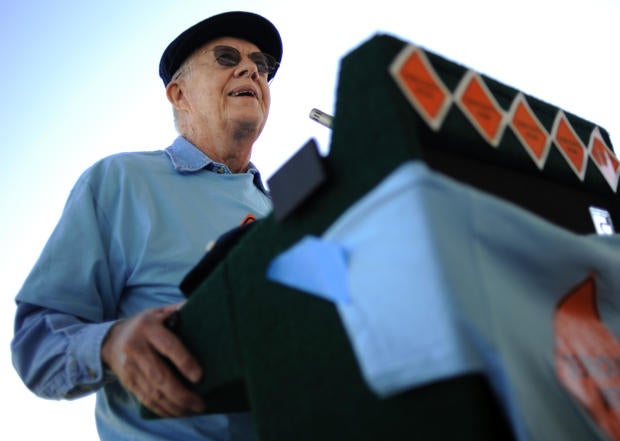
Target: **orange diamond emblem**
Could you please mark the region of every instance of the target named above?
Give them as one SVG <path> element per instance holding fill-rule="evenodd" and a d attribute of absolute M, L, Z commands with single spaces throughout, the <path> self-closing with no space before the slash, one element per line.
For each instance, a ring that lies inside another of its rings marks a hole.
<path fill-rule="evenodd" d="M 537 165 L 539 169 L 543 168 L 547 157 L 550 145 L 550 136 L 540 122 L 529 105 L 524 95 L 520 92 L 512 103 L 510 124 L 513 131 L 527 152 Z"/>
<path fill-rule="evenodd" d="M 563 111 L 559 110 L 555 120 L 552 138 L 560 151 L 578 177 L 583 181 L 587 163 L 586 148 L 574 130 Z"/>
<path fill-rule="evenodd" d="M 617 158 L 612 151 L 607 145 L 602 137 L 598 128 L 596 128 L 592 133 L 590 141 L 590 155 L 605 179 L 615 193 L 618 183 L 618 171 L 620 164 Z"/>
<path fill-rule="evenodd" d="M 455 93 L 457 103 L 474 126 L 483 137 L 494 147 L 498 147 L 505 125 L 505 113 L 488 88 L 479 74 L 471 70 L 466 73 Z"/>
<path fill-rule="evenodd" d="M 403 93 L 419 114 L 432 129 L 439 130 L 452 102 L 451 94 L 434 69 L 424 51 L 419 47 L 412 45 L 407 45 L 396 58 L 390 67 L 390 72 Z"/>

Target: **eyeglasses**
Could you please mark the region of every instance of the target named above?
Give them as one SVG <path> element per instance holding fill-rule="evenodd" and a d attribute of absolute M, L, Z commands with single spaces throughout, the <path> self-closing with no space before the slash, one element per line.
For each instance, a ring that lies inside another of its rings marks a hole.
<path fill-rule="evenodd" d="M 216 62 L 223 67 L 235 67 L 241 62 L 242 54 L 234 47 L 221 45 L 205 52 L 213 52 Z M 269 54 L 261 52 L 252 52 L 247 55 L 250 60 L 256 64 L 259 74 L 270 75 L 274 73 L 277 69 L 279 64 L 274 57 Z"/>

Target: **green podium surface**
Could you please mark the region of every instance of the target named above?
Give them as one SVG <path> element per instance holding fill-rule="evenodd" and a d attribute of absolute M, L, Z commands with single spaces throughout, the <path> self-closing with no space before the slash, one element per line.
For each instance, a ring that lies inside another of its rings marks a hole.
<path fill-rule="evenodd" d="M 266 279 L 265 275 L 271 261 L 306 235 L 320 236 L 341 214 L 405 161 L 420 161 L 462 183 L 501 198 L 575 235 L 595 232 L 588 208 L 593 205 L 607 210 L 611 219 L 618 218 L 616 157 L 603 158 L 603 169 L 593 153 L 597 147 L 606 156 L 611 150 L 608 135 L 602 128 L 481 74 L 467 76 L 468 69 L 427 51 L 411 53 L 423 70 L 419 78 L 407 72 L 414 95 L 422 88 L 420 102 L 412 104 L 389 68 L 409 44 L 386 34 L 374 36 L 342 59 L 330 152 L 321 161 L 325 180 L 302 199 L 286 217 L 277 221 L 273 215 L 256 222 L 188 295 L 188 301 L 180 311 L 174 330 L 205 367 L 205 377 L 196 387 L 209 404 L 209 413 L 251 410 L 261 441 L 344 440 L 504 440 L 515 439 L 506 413 L 482 372 L 434 381 L 381 399 L 367 385 L 334 303 Z M 534 121 L 539 125 L 528 132 L 550 137 L 528 153 L 527 139 L 522 139 L 515 122 Z M 492 117 L 495 110 L 501 120 L 495 128 L 476 123 L 475 117 Z M 562 150 L 562 126 L 568 124 L 574 149 Z M 424 102 L 424 96 L 437 99 L 438 87 L 451 97 L 449 103 Z M 517 116 L 516 98 L 526 103 L 527 116 Z M 463 77 L 483 88 L 469 95 Z M 582 143 L 583 157 L 571 156 Z M 468 115 L 467 103 L 475 100 L 472 115 Z M 441 87 L 428 83 L 429 79 L 440 80 Z M 613 168 L 616 180 L 607 172 Z"/>

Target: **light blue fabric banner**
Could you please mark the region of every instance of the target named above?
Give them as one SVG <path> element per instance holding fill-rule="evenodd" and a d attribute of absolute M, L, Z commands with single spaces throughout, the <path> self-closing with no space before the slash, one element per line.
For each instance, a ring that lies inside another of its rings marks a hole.
<path fill-rule="evenodd" d="M 620 270 L 620 239 L 616 236 L 579 236 L 559 228 L 512 204 L 459 183 L 430 169 L 418 161 L 404 164 L 340 216 L 321 238 L 306 238 L 276 258 L 267 277 L 332 300 L 337 307 L 367 383 L 378 395 L 386 397 L 403 390 L 473 371 L 485 372 L 502 402 L 519 441 L 606 439 L 599 420 L 595 420 L 557 378 L 554 318 L 559 302 L 571 289 L 592 274 L 596 274 L 598 306 L 603 321 L 616 336 L 620 335 Z"/>

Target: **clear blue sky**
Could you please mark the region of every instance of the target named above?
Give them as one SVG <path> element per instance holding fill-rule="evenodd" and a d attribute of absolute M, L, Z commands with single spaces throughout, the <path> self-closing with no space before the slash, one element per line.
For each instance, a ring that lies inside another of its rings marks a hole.
<path fill-rule="evenodd" d="M 472 0 L 384 1 L 372 2 L 321 0 L 310 2 L 278 1 L 203 1 L 139 0 L 80 1 L 4 0 L 0 17 L 0 76 L 3 102 L 0 121 L 0 143 L 4 157 L 0 179 L 0 291 L 1 295 L 0 360 L 1 405 L 8 412 L 0 430 L 0 439 L 18 430 L 22 439 L 96 440 L 91 398 L 68 403 L 47 402 L 32 396 L 19 381 L 11 366 L 8 347 L 12 332 L 13 298 L 55 224 L 70 189 L 80 173 L 100 157 L 120 151 L 159 149 L 168 145 L 175 135 L 170 112 L 156 68 L 163 48 L 183 29 L 214 13 L 235 9 L 253 10 L 269 17 L 279 27 L 285 43 L 283 64 L 272 86 L 273 101 L 270 120 L 255 150 L 254 161 L 267 177 L 310 137 L 316 137 L 324 150 L 328 151 L 329 131 L 308 119 L 308 111 L 314 106 L 332 112 L 339 58 L 380 30 L 420 45 L 592 121 L 607 129 L 616 145 L 620 143 L 618 48 L 620 37 L 620 3 L 616 0 Z"/>

